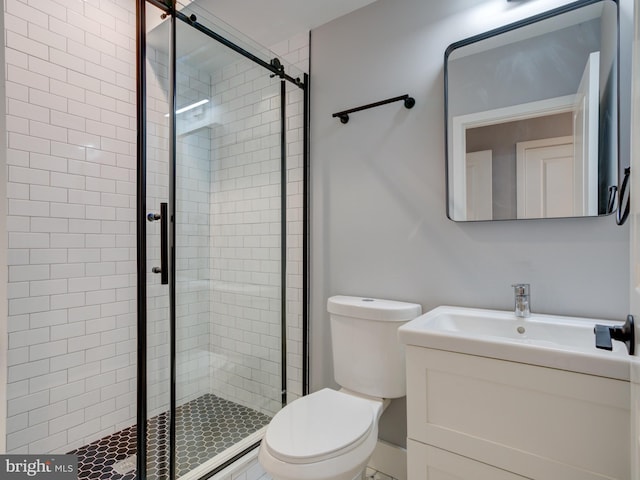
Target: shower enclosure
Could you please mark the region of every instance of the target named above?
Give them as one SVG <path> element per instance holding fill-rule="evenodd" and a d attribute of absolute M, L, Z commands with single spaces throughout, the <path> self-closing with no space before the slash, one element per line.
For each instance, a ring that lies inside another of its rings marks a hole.
<path fill-rule="evenodd" d="M 138 146 L 137 212 L 138 300 L 138 413 L 137 434 L 137 472 L 140 478 L 198 478 L 211 475 L 257 446 L 265 425 L 284 404 L 305 392 L 306 354 L 304 244 L 304 175 L 307 156 L 307 75 L 239 35 L 194 3 L 168 8 L 160 1 L 139 1 Z"/>
<path fill-rule="evenodd" d="M 0 371 L 6 372 L 0 395 L 7 398 L 0 415 L 7 455 L 76 454 L 79 461 L 78 479 L 205 479 L 256 446 L 264 426 L 283 404 L 306 392 L 305 238 L 308 77 L 215 19 L 197 0 L 187 6 L 167 0 L 126 0 L 3 2 L 5 75 L 0 80 L 0 94 L 6 105 L 3 127 L 6 140 L 6 212 L 7 250 L 7 320 L 0 341 Z"/>
<path fill-rule="evenodd" d="M 25 2 L 4 2 L 5 73 L 0 86 L 6 105 L 7 266 L 7 320 L 0 341 L 0 370 L 7 372 L 0 393 L 6 400 L 0 420 L 8 455 L 76 454 L 79 460 L 78 479 L 205 479 L 256 447 L 267 422 L 286 403 L 306 392 L 306 299 L 305 248 L 308 76 L 217 20 L 195 0 L 186 5 L 166 0 L 107 0 L 80 2 L 41 0 L 27 6 Z"/>

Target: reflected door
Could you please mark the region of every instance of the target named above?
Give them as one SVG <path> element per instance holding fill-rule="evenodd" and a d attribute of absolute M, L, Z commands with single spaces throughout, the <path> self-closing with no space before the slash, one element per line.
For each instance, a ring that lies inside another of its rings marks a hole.
<path fill-rule="evenodd" d="M 516 144 L 517 157 L 517 206 L 518 218 L 534 218 L 567 217 L 573 215 L 574 193 L 574 156 L 573 137 L 558 137 L 560 138 L 520 142 Z"/>
<path fill-rule="evenodd" d="M 574 156 L 576 164 L 574 170 L 574 184 L 575 188 L 574 203 L 574 215 L 579 216 L 585 215 L 594 216 L 598 215 L 598 133 L 599 111 L 599 52 L 592 52 L 586 66 L 576 95 L 573 116 L 574 144 Z"/>

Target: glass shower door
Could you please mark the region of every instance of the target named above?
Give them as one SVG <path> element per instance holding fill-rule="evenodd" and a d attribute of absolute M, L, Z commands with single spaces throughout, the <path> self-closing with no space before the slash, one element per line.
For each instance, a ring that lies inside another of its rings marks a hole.
<path fill-rule="evenodd" d="M 138 464 L 138 478 L 146 478 L 150 480 L 170 479 L 170 454 L 169 427 L 171 414 L 171 303 L 169 279 L 168 248 L 170 219 L 169 214 L 171 154 L 171 25 L 169 19 L 163 21 L 163 11 L 147 3 L 146 68 L 145 98 L 146 108 L 146 150 L 144 174 L 145 209 L 143 222 L 146 230 L 146 263 L 145 267 L 146 285 L 146 309 L 144 318 L 139 317 L 138 333 L 145 355 L 138 357 L 139 366 L 138 401 L 139 416 L 138 425 L 138 455 L 145 465 Z"/>
<path fill-rule="evenodd" d="M 306 97 L 301 78 L 291 78 L 271 53 L 241 39 L 193 3 L 187 7 L 180 5 L 174 17 L 160 14 L 147 33 L 147 73 L 146 250 L 146 312 L 145 382 L 141 394 L 145 399 L 145 436 L 146 479 L 197 479 L 223 466 L 256 447 L 268 422 L 284 403 L 302 394 L 301 287 L 287 285 L 287 238 L 299 249 L 300 229 L 288 238 L 286 211 L 299 223 L 299 210 L 287 209 L 287 184 L 295 194 L 289 200 L 300 209 L 301 177 L 297 172 L 287 179 L 287 145 L 291 150 L 292 173 L 301 169 L 303 137 L 301 118 Z M 299 278 L 301 271 L 290 269 L 291 283 Z M 293 293 L 287 305 L 286 287 Z"/>
<path fill-rule="evenodd" d="M 255 444 L 260 438 L 261 430 L 282 406 L 282 284 L 281 113 L 281 81 L 270 72 L 182 21 L 176 21 L 175 134 L 175 166 L 173 178 L 175 237 L 174 241 L 175 323 L 172 331 L 175 339 L 175 373 L 173 398 L 175 417 L 175 478 L 194 470 L 207 470 Z M 206 28 L 206 20 L 199 11 L 197 21 Z"/>
<path fill-rule="evenodd" d="M 281 353 L 281 289 L 280 112 L 280 79 L 268 77 L 270 72 L 182 22 L 177 23 L 177 35 L 175 212 L 176 352 L 176 461 L 177 477 L 219 456 L 230 457 L 259 440 L 259 431 L 282 406 Z M 205 22 L 200 14 L 197 21 Z"/>

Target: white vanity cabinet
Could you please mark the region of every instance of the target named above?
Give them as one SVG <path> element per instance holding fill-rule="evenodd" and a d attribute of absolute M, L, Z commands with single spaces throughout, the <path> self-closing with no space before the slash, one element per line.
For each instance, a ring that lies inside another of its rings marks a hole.
<path fill-rule="evenodd" d="M 509 480 L 513 479 L 566 480 L 630 480 L 630 390 L 628 381 L 576 372 L 569 360 L 564 369 L 553 368 L 416 346 L 407 345 L 408 471 L 408 480 Z"/>
<path fill-rule="evenodd" d="M 407 441 L 408 462 L 408 479 L 451 480 L 469 479 L 478 480 L 523 480 L 527 478 L 441 449 L 410 439 Z"/>

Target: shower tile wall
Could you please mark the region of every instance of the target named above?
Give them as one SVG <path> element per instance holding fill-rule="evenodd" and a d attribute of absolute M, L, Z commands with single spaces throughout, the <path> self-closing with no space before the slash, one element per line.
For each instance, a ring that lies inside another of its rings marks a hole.
<path fill-rule="evenodd" d="M 128 0 L 56 1 L 5 0 L 8 149 L 9 319 L 7 451 L 12 452 L 64 452 L 132 424 L 135 413 L 135 22 L 134 3 Z"/>
<path fill-rule="evenodd" d="M 218 358 L 211 368 L 213 393 L 271 415 L 280 409 L 281 376 L 280 369 L 281 342 L 280 311 L 280 107 L 279 80 L 269 78 L 260 68 L 242 60 L 213 75 L 213 99 L 222 121 L 212 132 L 213 165 L 212 208 L 212 276 L 213 280 L 211 345 Z M 302 190 L 302 122 L 303 94 L 296 86 L 287 87 L 287 160 L 288 166 L 287 203 L 288 252 L 287 279 L 287 338 L 288 361 L 287 381 L 290 401 L 301 394 L 301 384 Z M 295 56 L 298 62 L 304 64 L 308 56 L 308 47 L 301 37 L 281 45 L 278 54 Z"/>
<path fill-rule="evenodd" d="M 210 358 L 209 343 L 210 302 L 209 255 L 210 132 L 208 128 L 194 128 L 203 111 L 193 110 L 177 116 L 178 136 L 176 146 L 177 157 L 176 176 L 177 212 L 176 247 L 177 397 L 179 403 L 187 402 L 210 392 L 208 367 Z M 169 179 L 168 147 L 169 130 L 167 114 L 169 110 L 168 102 L 167 55 L 150 46 L 147 51 L 148 67 L 148 131 L 147 206 L 149 211 L 160 212 L 160 202 L 167 202 L 169 197 L 168 183 Z M 148 275 L 148 406 L 151 417 L 169 409 L 169 335 L 168 286 L 160 284 L 159 275 Z M 177 108 L 210 97 L 210 75 L 180 63 L 177 78 Z M 147 223 L 148 259 L 147 271 L 160 264 L 160 223 Z"/>
<path fill-rule="evenodd" d="M 213 75 L 213 101 L 222 120 L 213 130 L 212 141 L 214 180 L 212 196 L 212 276 L 214 283 L 212 300 L 213 324 L 211 342 L 221 361 L 212 364 L 213 393 L 272 415 L 278 410 L 280 395 L 280 179 L 280 80 L 268 78 L 263 69 L 245 60 L 227 66 L 220 72 Z"/>
<path fill-rule="evenodd" d="M 210 227 L 211 155 L 211 128 L 202 128 L 202 118 L 209 118 L 210 106 L 206 105 L 177 115 L 177 142 L 176 193 L 177 199 L 176 256 L 176 320 L 178 328 L 176 343 L 177 359 L 177 397 L 180 404 L 210 392 L 209 366 L 211 361 L 211 353 L 209 341 L 211 316 L 210 311 L 211 288 L 210 273 Z M 211 98 L 211 76 L 180 61 L 178 68 L 177 108 Z"/>

